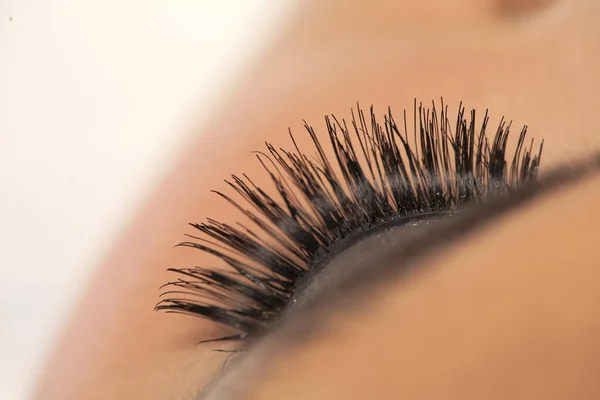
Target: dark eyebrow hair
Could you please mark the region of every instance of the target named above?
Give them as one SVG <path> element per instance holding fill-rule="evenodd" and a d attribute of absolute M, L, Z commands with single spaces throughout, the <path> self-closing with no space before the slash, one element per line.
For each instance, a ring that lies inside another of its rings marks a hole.
<path fill-rule="evenodd" d="M 257 341 L 256 345 L 240 358 L 238 363 L 213 383 L 199 399 L 213 399 L 212 395 L 220 396 L 219 389 L 225 389 L 229 398 L 235 398 L 240 387 L 232 388 L 223 385 L 244 385 L 244 380 L 240 380 L 237 374 L 246 372 L 245 361 L 253 362 L 252 358 L 261 359 L 264 354 L 263 349 L 270 354 L 273 349 L 298 345 L 312 337 L 320 328 L 319 320 L 328 315 L 333 306 L 343 304 L 345 309 L 361 305 L 362 291 L 381 285 L 382 282 L 395 281 L 401 276 L 415 270 L 418 266 L 416 262 L 422 257 L 431 255 L 433 251 L 438 252 L 463 239 L 467 236 L 511 213 L 522 208 L 552 192 L 576 184 L 600 170 L 600 153 L 596 153 L 590 158 L 555 168 L 535 182 L 530 182 L 519 189 L 506 195 L 492 198 L 487 202 L 463 212 L 459 218 L 446 219 L 433 229 L 428 229 L 415 236 L 369 254 L 369 268 L 350 268 L 351 273 L 343 274 L 332 284 L 326 282 L 327 290 L 320 290 L 297 307 L 293 308 L 273 327 L 273 331 Z M 364 259 L 357 262 L 363 265 Z M 211 389 L 218 389 L 214 393 Z"/>

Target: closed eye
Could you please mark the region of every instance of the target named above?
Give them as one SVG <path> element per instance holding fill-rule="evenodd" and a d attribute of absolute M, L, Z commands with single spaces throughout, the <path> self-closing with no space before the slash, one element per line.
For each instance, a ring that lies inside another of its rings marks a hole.
<path fill-rule="evenodd" d="M 322 333 L 331 317 L 337 313 L 351 313 L 354 308 L 368 305 L 372 293 L 383 290 L 386 285 L 409 273 L 419 271 L 414 267 L 421 266 L 420 259 L 453 246 L 486 227 L 496 224 L 513 213 L 566 187 L 571 187 L 600 170 L 600 153 L 592 158 L 555 169 L 538 181 L 529 184 L 517 191 L 495 199 L 466 211 L 459 217 L 436 222 L 413 236 L 406 236 L 406 231 L 387 231 L 366 239 L 367 246 L 356 245 L 361 254 L 359 258 L 339 256 L 349 273 L 331 275 L 322 283 L 318 275 L 312 285 L 324 286 L 296 308 L 292 309 L 274 330 L 260 341 L 245 354 L 241 355 L 210 389 L 205 392 L 203 399 L 226 398 L 231 394 L 248 387 L 260 380 L 260 373 L 256 372 L 257 365 L 270 365 L 274 360 Z M 346 253 L 353 253 L 351 248 Z M 333 259 L 332 264 L 339 260 Z"/>

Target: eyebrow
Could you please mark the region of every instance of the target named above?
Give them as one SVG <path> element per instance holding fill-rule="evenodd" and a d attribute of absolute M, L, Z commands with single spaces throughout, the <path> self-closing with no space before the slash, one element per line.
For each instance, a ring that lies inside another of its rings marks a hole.
<path fill-rule="evenodd" d="M 418 234 L 399 241 L 393 240 L 384 246 L 365 246 L 366 255 L 359 259 L 348 258 L 344 265 L 350 272 L 336 276 L 332 275 L 323 283 L 319 283 L 319 275 L 314 283 L 323 286 L 322 290 L 317 290 L 305 299 L 296 307 L 292 307 L 273 328 L 272 332 L 257 341 L 258 353 L 256 355 L 253 347 L 239 359 L 235 366 L 218 378 L 198 399 L 212 399 L 214 395 L 219 396 L 220 389 L 224 389 L 229 396 L 229 388 L 224 386 L 233 382 L 245 385 L 239 379 L 246 371 L 246 360 L 252 363 L 262 359 L 265 354 L 271 355 L 273 349 L 289 348 L 301 344 L 318 332 L 322 325 L 320 321 L 330 315 L 331 309 L 343 304 L 344 309 L 361 304 L 362 293 L 366 290 L 379 287 L 383 282 L 395 281 L 400 277 L 417 269 L 419 265 L 416 261 L 425 256 L 429 256 L 432 252 L 443 250 L 476 231 L 495 222 L 559 189 L 571 186 L 600 171 L 600 152 L 587 159 L 574 162 L 567 166 L 559 166 L 547 173 L 536 182 L 532 182 L 507 195 L 491 199 L 487 202 L 462 212 L 461 218 L 450 218 L 436 223 L 435 229 L 422 229 Z M 364 265 L 368 258 L 369 268 L 359 268 Z M 389 239 L 395 235 L 388 235 Z"/>

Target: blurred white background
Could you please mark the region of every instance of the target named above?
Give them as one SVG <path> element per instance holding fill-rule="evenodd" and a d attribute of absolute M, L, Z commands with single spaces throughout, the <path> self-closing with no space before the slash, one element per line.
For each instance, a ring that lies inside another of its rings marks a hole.
<path fill-rule="evenodd" d="M 193 123 L 201 122 L 231 89 L 236 77 L 261 53 L 294 10 L 293 2 L 274 0 L 102 0 L 0 0 L 0 392 L 0 400 L 28 399 L 38 370 L 85 281 L 103 253 L 149 188 L 169 165 L 182 142 L 191 110 L 197 110 Z"/>

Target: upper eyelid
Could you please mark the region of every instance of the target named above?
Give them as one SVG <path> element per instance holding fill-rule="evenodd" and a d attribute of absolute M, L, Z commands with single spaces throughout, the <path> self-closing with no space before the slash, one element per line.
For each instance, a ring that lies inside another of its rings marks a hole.
<path fill-rule="evenodd" d="M 323 291 L 322 296 L 316 296 L 307 306 L 308 311 L 305 315 L 314 318 L 318 312 L 327 302 L 336 301 L 357 294 L 361 289 L 374 282 L 395 279 L 397 275 L 410 271 L 416 260 L 422 256 L 427 255 L 433 250 L 437 251 L 454 244 L 479 229 L 504 217 L 509 213 L 527 206 L 531 203 L 564 187 L 569 187 L 600 170 L 600 151 L 590 158 L 574 162 L 568 166 L 564 165 L 554 168 L 538 181 L 533 181 L 518 190 L 503 196 L 495 198 L 464 211 L 462 215 L 455 218 L 446 220 L 444 224 L 426 232 L 426 235 L 419 235 L 406 241 L 403 246 L 389 248 L 388 251 L 374 258 L 369 269 L 357 269 L 342 281 L 338 282 L 334 290 Z"/>
<path fill-rule="evenodd" d="M 600 152 L 593 157 L 565 166 L 558 167 L 549 172 L 537 182 L 533 182 L 506 196 L 497 198 L 468 210 L 461 217 L 451 220 L 439 229 L 432 231 L 427 235 L 410 240 L 400 249 L 393 249 L 372 263 L 368 271 L 364 269 L 355 270 L 353 274 L 342 280 L 336 288 L 321 293 L 303 305 L 302 309 L 282 321 L 278 327 L 261 339 L 262 345 L 250 350 L 245 357 L 253 358 L 252 363 L 260 361 L 261 354 L 251 354 L 256 350 L 267 349 L 273 346 L 279 348 L 297 346 L 318 329 L 320 320 L 326 316 L 333 303 L 342 304 L 346 310 L 348 304 L 347 299 L 361 299 L 360 293 L 367 285 L 396 278 L 399 272 L 410 270 L 424 250 L 438 250 L 456 243 L 475 231 L 506 216 L 511 212 L 524 207 L 560 189 L 572 186 L 592 174 L 600 171 Z M 199 399 L 211 399 L 235 375 L 244 372 L 244 359 L 241 359 L 215 383 L 214 390 L 207 391 Z"/>

